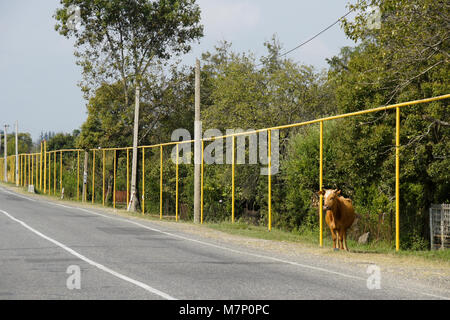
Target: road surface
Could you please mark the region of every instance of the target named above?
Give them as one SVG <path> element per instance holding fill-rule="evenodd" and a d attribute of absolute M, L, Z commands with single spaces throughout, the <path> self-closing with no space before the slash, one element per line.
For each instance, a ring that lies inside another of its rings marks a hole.
<path fill-rule="evenodd" d="M 366 268 L 348 270 L 343 266 L 327 264 L 318 257 L 305 256 L 294 260 L 260 250 L 251 250 L 247 248 L 190 234 L 146 220 L 118 215 L 100 210 L 84 208 L 16 193 L 0 186 L 0 299 L 250 299 L 254 300 L 269 299 L 449 299 L 447 292 L 430 287 L 417 287 L 407 282 L 397 282 L 381 276 L 381 289 L 368 289 L 368 276 Z M 75 272 L 76 267 L 80 270 L 79 279 L 80 289 L 73 288 Z"/>

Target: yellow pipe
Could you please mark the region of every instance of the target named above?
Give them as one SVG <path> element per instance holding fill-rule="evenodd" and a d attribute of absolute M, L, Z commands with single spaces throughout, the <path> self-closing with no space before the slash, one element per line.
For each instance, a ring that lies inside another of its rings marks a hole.
<path fill-rule="evenodd" d="M 63 153 L 64 152 L 60 151 L 60 193 L 62 196 L 63 181 L 62 183 L 63 177 L 62 169 L 63 167 Z"/>
<path fill-rule="evenodd" d="M 102 155 L 103 153 L 102 170 L 102 205 L 105 206 L 105 150 L 103 150 Z"/>
<path fill-rule="evenodd" d="M 46 183 L 47 165 L 47 161 L 46 144 L 46 140 L 44 140 L 44 148 L 43 152 L 44 160 L 44 180 L 43 178 L 44 186 L 44 195 L 46 192 L 46 185 L 47 181 Z"/>
<path fill-rule="evenodd" d="M 77 151 L 77 201 L 79 201 L 79 183 L 80 185 L 79 177 L 80 161 L 79 162 L 80 151 Z"/>
<path fill-rule="evenodd" d="M 36 162 L 36 167 L 34 173 L 35 171 L 35 185 L 37 189 L 38 173 L 39 175 L 38 168 L 38 157 L 36 153 L 33 158 L 33 159 L 36 158 L 35 164 Z"/>
<path fill-rule="evenodd" d="M 395 222 L 396 220 L 396 251 L 399 251 L 400 246 L 399 233 L 399 226 L 400 204 L 400 162 L 399 158 L 400 154 L 400 110 L 398 107 L 396 110 L 396 152 L 395 156 L 396 170 L 396 181 L 395 185 L 396 195 L 396 217 Z"/>
<path fill-rule="evenodd" d="M 116 204 L 116 150 L 114 150 L 114 169 L 113 167 L 114 174 L 114 178 L 113 185 L 114 183 L 113 196 L 113 207 L 115 210 Z"/>
<path fill-rule="evenodd" d="M 34 155 L 31 155 L 31 181 L 30 179 L 32 185 L 33 183 L 34 185 Z"/>
<path fill-rule="evenodd" d="M 204 142 L 202 139 L 201 144 L 202 148 L 201 153 L 201 224 L 203 224 L 204 208 Z"/>
<path fill-rule="evenodd" d="M 145 212 L 145 148 L 142 148 L 142 214 L 146 213 Z"/>
<path fill-rule="evenodd" d="M 42 190 L 42 182 L 43 174 L 42 176 L 43 162 L 43 143 L 41 140 L 41 145 L 40 160 L 39 162 L 40 166 L 39 183 L 39 189 Z"/>
<path fill-rule="evenodd" d="M 92 204 L 94 204 L 95 200 L 95 150 L 93 150 L 93 158 L 92 175 Z"/>
<path fill-rule="evenodd" d="M 348 113 L 340 115 L 326 117 L 308 121 L 297 123 L 277 126 L 255 130 L 254 131 L 242 132 L 226 135 L 202 139 L 206 141 L 209 141 L 226 138 L 228 137 L 254 134 L 270 130 L 277 130 L 295 127 L 318 123 L 322 121 L 327 121 L 349 117 L 371 113 L 381 111 L 402 107 L 441 100 L 450 98 L 450 94 L 449 94 L 439 96 L 425 99 L 411 101 L 390 105 Z M 193 141 L 185 141 L 185 143 L 191 142 Z"/>
<path fill-rule="evenodd" d="M 161 144 L 160 149 L 160 219 L 162 219 L 162 215 L 163 203 L 162 204 L 163 198 L 163 147 Z"/>
<path fill-rule="evenodd" d="M 235 219 L 235 138 L 233 135 L 232 140 L 232 223 L 234 223 Z"/>
<path fill-rule="evenodd" d="M 268 230 L 271 231 L 272 220 L 271 203 L 271 131 L 270 129 L 266 132 L 268 132 Z"/>
<path fill-rule="evenodd" d="M 23 174 L 22 170 L 23 166 L 23 155 L 19 155 L 19 162 L 20 170 L 19 168 L 20 172 L 20 185 L 23 186 Z"/>
<path fill-rule="evenodd" d="M 85 180 L 84 172 L 86 172 L 86 187 L 83 186 L 83 191 L 84 190 L 85 190 L 84 195 L 82 200 L 85 204 L 87 201 L 88 185 L 87 175 L 88 169 L 88 164 L 84 170 L 83 168 L 83 184 L 84 186 L 84 178 Z M 89 153 L 87 152 L 89 151 L 85 151 L 85 158 L 86 156 L 86 152 Z M 88 156 L 87 156 L 88 159 L 90 157 Z"/>
<path fill-rule="evenodd" d="M 38 178 L 39 174 L 38 165 L 39 161 L 38 154 L 35 155 L 36 161 L 36 169 L 35 167 L 36 173 L 36 177 L 35 177 L 36 179 L 35 181 L 36 185 L 36 189 L 38 186 Z"/>
<path fill-rule="evenodd" d="M 25 159 L 24 161 L 25 156 L 23 153 L 21 156 L 21 162 L 22 178 L 22 186 L 25 186 L 26 180 L 25 163 Z"/>
<path fill-rule="evenodd" d="M 24 155 L 25 161 L 24 165 L 25 169 L 26 176 L 25 177 L 25 186 L 29 185 L 28 184 L 29 179 L 28 164 L 28 155 Z M 14 181 L 13 179 L 12 181 Z"/>
<path fill-rule="evenodd" d="M 127 203 L 126 201 L 127 205 L 127 209 L 129 205 L 129 149 L 126 149 L 127 155 L 127 171 L 126 169 L 127 175 L 127 179 L 126 183 L 127 191 Z"/>
<path fill-rule="evenodd" d="M 22 155 L 18 155 L 19 157 L 19 171 L 20 179 L 20 183 L 21 187 L 23 185 L 22 170 Z"/>
<path fill-rule="evenodd" d="M 26 182 L 26 168 L 25 163 L 26 163 L 25 159 L 25 155 L 23 153 L 22 158 L 22 171 L 23 173 L 22 186 L 25 186 Z"/>
<path fill-rule="evenodd" d="M 50 196 L 51 192 L 51 154 L 53 153 L 49 152 L 48 153 L 48 158 L 49 156 L 48 162 L 49 160 L 48 169 L 48 193 Z"/>
<path fill-rule="evenodd" d="M 56 195 L 56 188 L 57 184 L 56 173 L 56 161 L 57 153 L 55 150 L 54 155 L 54 195 Z"/>
<path fill-rule="evenodd" d="M 319 190 L 322 191 L 323 189 L 323 121 L 321 121 L 320 124 L 320 145 L 319 168 Z M 324 195 L 320 194 L 319 198 L 319 218 L 320 236 L 319 240 L 320 246 L 321 248 L 323 245 L 323 196 Z"/>
<path fill-rule="evenodd" d="M 177 143 L 176 148 L 176 205 L 176 221 L 178 221 L 178 196 L 179 172 L 179 146 Z"/>
<path fill-rule="evenodd" d="M 12 164 L 12 170 L 14 178 L 13 180 L 17 183 L 15 184 L 18 185 L 20 184 L 19 176 L 18 172 L 16 176 L 16 161 L 17 157 L 15 155 L 12 159 L 13 163 Z M 1 171 L 2 173 L 5 171 Z M 4 163 L 1 164 L 4 165 Z"/>

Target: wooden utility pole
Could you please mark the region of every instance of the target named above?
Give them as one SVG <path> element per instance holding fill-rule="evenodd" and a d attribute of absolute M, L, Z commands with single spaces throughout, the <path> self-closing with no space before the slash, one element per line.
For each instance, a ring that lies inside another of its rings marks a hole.
<path fill-rule="evenodd" d="M 137 194 L 136 182 L 137 178 L 137 167 L 138 149 L 137 151 L 138 139 L 139 110 L 140 92 L 140 87 L 138 83 L 136 86 L 135 102 L 134 121 L 133 143 L 132 160 L 132 165 L 131 188 L 131 194 L 130 203 L 128 207 L 128 211 L 133 211 L 133 212 L 137 210 L 137 205 L 138 201 Z"/>
<path fill-rule="evenodd" d="M 84 156 L 84 160 L 83 179 L 82 198 L 82 202 L 86 202 L 87 194 L 87 184 L 88 166 L 88 151 L 85 151 Z"/>
<path fill-rule="evenodd" d="M 195 112 L 194 135 L 194 223 L 200 223 L 201 195 L 201 138 L 202 132 L 200 118 L 200 63 L 198 59 L 196 59 L 195 74 Z"/>

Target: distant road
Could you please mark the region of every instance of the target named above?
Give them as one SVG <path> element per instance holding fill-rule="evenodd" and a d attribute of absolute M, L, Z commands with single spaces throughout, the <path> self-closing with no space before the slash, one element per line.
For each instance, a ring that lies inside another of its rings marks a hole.
<path fill-rule="evenodd" d="M 249 250 L 234 244 L 205 239 L 141 219 L 123 217 L 101 211 L 68 206 L 22 195 L 0 187 L 0 299 L 283 299 L 425 299 L 448 298 L 444 295 L 436 294 L 433 288 L 419 290 L 384 281 L 381 289 L 369 290 L 367 286 L 367 272 L 362 268 L 357 272 L 327 264 L 318 257 L 293 260 L 280 255 L 274 256 L 264 251 Z M 66 280 L 74 274 L 67 273 L 69 266 L 79 267 L 81 289 L 68 289 Z"/>

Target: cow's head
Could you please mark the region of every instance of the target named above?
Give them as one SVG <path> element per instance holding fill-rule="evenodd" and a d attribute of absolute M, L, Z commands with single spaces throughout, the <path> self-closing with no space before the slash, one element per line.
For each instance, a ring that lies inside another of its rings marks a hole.
<path fill-rule="evenodd" d="M 323 209 L 326 210 L 332 210 L 334 209 L 336 205 L 337 199 L 341 193 L 341 190 L 335 189 L 326 189 L 318 192 L 319 195 L 323 195 L 324 197 L 324 204 Z"/>

